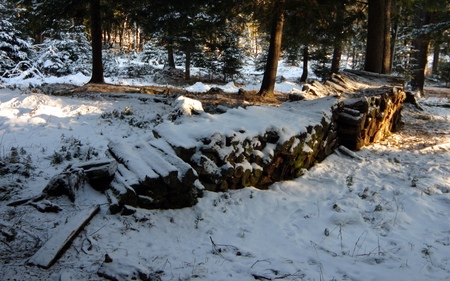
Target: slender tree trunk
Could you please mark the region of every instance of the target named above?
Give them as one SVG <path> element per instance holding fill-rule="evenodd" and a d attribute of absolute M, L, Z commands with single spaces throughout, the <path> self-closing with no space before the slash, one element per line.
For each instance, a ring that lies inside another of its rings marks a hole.
<path fill-rule="evenodd" d="M 133 51 L 136 52 L 137 50 L 138 44 L 137 40 L 138 42 L 138 32 L 137 23 L 135 22 L 132 24 L 134 25 L 134 29 L 132 30 L 133 32 Z"/>
<path fill-rule="evenodd" d="M 107 37 L 108 47 L 112 47 L 113 43 L 111 41 L 111 32 L 109 29 L 107 32 Z"/>
<path fill-rule="evenodd" d="M 263 79 L 261 87 L 258 94 L 260 96 L 274 98 L 274 91 L 279 57 L 281 49 L 282 36 L 284 21 L 285 4 L 285 0 L 277 0 L 274 7 L 274 16 L 272 26 L 268 56 Z"/>
<path fill-rule="evenodd" d="M 385 31 L 384 27 L 385 23 L 385 0 L 369 0 L 368 11 L 368 30 L 366 51 L 365 64 L 365 70 L 370 72 L 381 73 L 383 64 L 384 41 L 385 37 L 384 38 Z"/>
<path fill-rule="evenodd" d="M 330 74 L 338 73 L 339 72 L 342 53 L 343 46 L 342 41 L 343 26 L 342 26 L 335 31 L 334 38 L 334 47 Z M 345 9 L 346 9 L 345 5 L 341 2 L 337 9 L 336 18 L 336 22 L 343 22 Z"/>
<path fill-rule="evenodd" d="M 306 82 L 308 75 L 308 67 L 309 55 L 308 46 L 305 46 L 303 49 L 303 62 L 302 75 L 300 78 L 300 82 Z"/>
<path fill-rule="evenodd" d="M 100 0 L 90 0 L 91 23 L 92 45 L 92 75 L 90 81 L 87 83 L 104 83 L 103 69 L 102 54 L 102 39 L 100 7 Z"/>
<path fill-rule="evenodd" d="M 413 91 L 418 91 L 421 95 L 423 94 L 425 78 L 425 70 L 427 62 L 427 56 L 429 51 L 430 41 L 429 36 L 425 35 L 421 35 L 413 40 L 413 48 L 418 51 L 414 54 L 416 65 L 414 69 L 411 82 L 411 86 Z M 431 22 L 431 14 L 424 9 L 423 7 L 419 7 L 416 14 L 416 18 L 415 27 L 419 29 Z"/>
<path fill-rule="evenodd" d="M 190 73 L 191 55 L 191 47 L 189 42 L 186 47 L 185 56 L 185 80 L 190 80 Z"/>
<path fill-rule="evenodd" d="M 391 38 L 391 49 L 390 54 L 391 52 L 390 64 L 390 68 L 392 72 L 393 67 L 394 59 L 395 58 L 396 46 L 398 35 L 399 19 L 401 14 L 402 8 L 402 6 L 397 6 L 396 4 L 395 9 L 395 14 L 396 14 L 392 23 Z"/>
<path fill-rule="evenodd" d="M 384 74 L 390 74 L 391 70 L 391 15 L 391 7 L 392 3 L 391 0 L 385 0 L 384 7 L 384 28 L 383 53 L 383 57 L 381 73 Z"/>
<path fill-rule="evenodd" d="M 434 75 L 438 74 L 439 64 L 440 50 L 440 46 L 439 42 L 435 41 L 434 43 L 433 54 L 433 55 L 432 74 Z"/>
<path fill-rule="evenodd" d="M 172 68 L 175 68 L 174 49 L 173 51 L 173 40 L 171 39 L 170 38 L 167 46 L 168 56 L 168 66 Z"/>

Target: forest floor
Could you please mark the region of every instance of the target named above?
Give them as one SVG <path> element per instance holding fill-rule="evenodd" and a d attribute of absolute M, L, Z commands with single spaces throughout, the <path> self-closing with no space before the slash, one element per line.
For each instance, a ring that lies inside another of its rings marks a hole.
<path fill-rule="evenodd" d="M 26 265 L 28 259 L 70 218 L 91 201 L 92 190 L 86 189 L 76 206 L 65 197 L 50 199 L 64 210 L 59 213 L 39 213 L 32 204 L 10 207 L 7 202 L 39 194 L 51 178 L 67 165 L 67 161 L 59 165 L 51 164 L 57 148 L 95 152 L 102 156 L 109 139 L 148 140 L 151 129 L 132 126 L 127 120 L 105 118 L 106 114 L 129 107 L 133 109 L 134 117 L 150 121 L 171 111 L 170 105 L 144 100 L 140 93 L 150 94 L 150 87 L 106 86 L 104 94 L 98 94 L 103 85 L 93 90 L 97 94 L 87 95 L 89 88 L 58 96 L 0 88 L 1 123 L 0 156 L 7 156 L 16 150 L 20 161 L 33 167 L 26 176 L 14 172 L 0 176 L 0 210 L 4 215 L 0 222 L 0 271 L 4 280 L 106 280 L 98 274 L 107 272 L 118 280 L 138 279 L 136 273 L 156 274 L 152 280 L 368 280 L 447 280 L 450 272 L 450 225 L 448 219 L 450 200 L 450 110 L 450 89 L 430 87 L 419 101 L 423 111 L 410 104 L 405 104 L 401 117 L 405 125 L 381 142 L 366 147 L 355 153 L 357 159 L 333 154 L 297 179 L 274 184 L 267 190 L 252 188 L 222 193 L 206 192 L 195 207 L 178 210 L 139 210 L 132 216 L 110 215 L 106 203 L 55 264 L 48 270 Z M 247 99 L 239 95 L 235 93 L 187 93 L 207 103 L 248 105 L 258 104 L 249 91 Z M 161 95 L 177 94 L 162 87 Z M 114 261 L 108 262 L 106 254 Z"/>

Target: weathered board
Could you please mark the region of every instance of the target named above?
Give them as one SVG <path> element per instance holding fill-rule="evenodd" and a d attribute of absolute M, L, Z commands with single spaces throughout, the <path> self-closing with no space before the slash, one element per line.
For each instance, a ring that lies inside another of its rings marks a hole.
<path fill-rule="evenodd" d="M 27 261 L 27 265 L 35 265 L 46 269 L 50 267 L 57 260 L 83 227 L 90 221 L 99 210 L 99 205 L 88 208 L 81 211 L 73 217 L 69 219 L 67 223 L 59 227 L 51 238 Z"/>

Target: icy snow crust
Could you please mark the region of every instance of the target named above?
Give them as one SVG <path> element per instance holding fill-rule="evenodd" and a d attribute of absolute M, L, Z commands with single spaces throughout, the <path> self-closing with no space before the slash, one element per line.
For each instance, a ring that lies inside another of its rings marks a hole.
<path fill-rule="evenodd" d="M 50 178 L 71 163 L 104 158 L 108 142 L 113 141 L 139 145 L 150 141 L 154 145 L 167 146 L 164 137 L 189 148 L 197 139 L 215 132 L 226 133 L 241 129 L 248 135 L 259 133 L 270 128 L 284 132 L 285 136 L 298 133 L 306 124 L 317 122 L 335 101 L 331 99 L 285 104 L 278 108 L 261 106 L 230 110 L 222 115 L 203 114 L 182 117 L 177 124 L 167 121 L 173 109 L 171 105 L 153 102 L 153 96 L 109 94 L 99 94 L 58 97 L 17 90 L 0 89 L 0 167 L 12 161 L 11 148 L 17 149 L 18 172 L 2 174 L 0 178 L 0 230 L 0 271 L 4 280 L 105 280 L 97 275 L 100 268 L 121 280 L 129 280 L 139 272 L 146 274 L 154 273 L 163 280 L 447 280 L 450 274 L 450 221 L 448 217 L 450 205 L 450 109 L 442 106 L 449 103 L 447 97 L 421 99 L 424 112 L 418 112 L 412 107 L 405 107 L 405 128 L 381 143 L 366 147 L 356 153 L 357 159 L 334 153 L 297 179 L 275 184 L 265 191 L 251 188 L 223 193 L 206 192 L 195 207 L 178 210 L 139 210 L 131 216 L 109 215 L 105 196 L 88 187 L 83 188 L 74 203 L 65 197 L 48 199 L 63 209 L 60 213 L 40 213 L 30 205 L 6 207 L 6 203 L 39 194 Z M 101 204 L 101 210 L 77 237 L 61 258 L 48 271 L 24 264 L 68 219 L 94 204 Z M 54 154 L 72 151 L 72 159 L 53 164 Z M 131 114 L 122 118 L 114 112 L 124 112 L 128 107 Z M 29 164 L 29 178 L 19 172 L 26 168 L 25 162 Z M 154 138 L 153 128 L 163 135 L 163 139 Z M 105 263 L 106 253 L 112 259 L 112 263 Z M 300 109 L 305 119 L 297 118 Z"/>

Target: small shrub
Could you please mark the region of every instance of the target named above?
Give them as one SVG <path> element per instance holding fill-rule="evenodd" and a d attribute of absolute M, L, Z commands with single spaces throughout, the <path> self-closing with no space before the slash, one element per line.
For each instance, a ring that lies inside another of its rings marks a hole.
<path fill-rule="evenodd" d="M 414 177 L 411 182 L 411 186 L 413 187 L 417 187 L 418 178 L 416 177 Z"/>
<path fill-rule="evenodd" d="M 51 164 L 53 165 L 57 165 L 61 164 L 64 160 L 64 159 L 63 155 L 55 151 L 52 156 L 51 159 Z"/>
<path fill-rule="evenodd" d="M 375 212 L 379 212 L 383 211 L 383 206 L 382 208 L 381 204 L 380 204 L 376 205 L 376 206 L 374 210 Z"/>
<path fill-rule="evenodd" d="M 347 187 L 351 188 L 349 187 L 353 186 L 353 177 L 354 176 L 350 175 L 346 177 L 346 183 Z"/>

